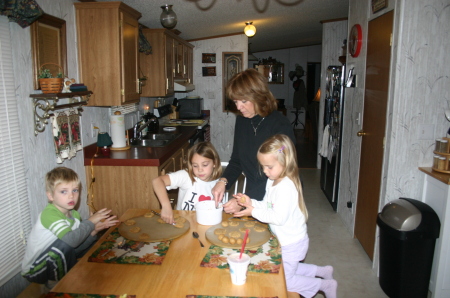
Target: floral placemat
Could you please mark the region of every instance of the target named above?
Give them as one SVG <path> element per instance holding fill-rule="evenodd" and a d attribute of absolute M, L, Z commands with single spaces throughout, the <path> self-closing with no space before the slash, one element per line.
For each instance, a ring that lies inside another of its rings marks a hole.
<path fill-rule="evenodd" d="M 259 247 L 245 250 L 244 252 L 251 257 L 250 263 L 248 271 L 260 273 L 278 273 L 280 268 L 281 260 L 281 248 L 279 245 L 277 238 L 272 235 L 266 243 Z M 202 267 L 206 267 L 224 269 L 228 269 L 227 256 L 233 253 L 240 252 L 239 249 L 226 248 L 214 245 L 211 245 L 207 253 L 200 264 Z M 207 298 L 211 296 L 203 296 Z M 203 297 L 202 295 L 197 297 Z"/>
<path fill-rule="evenodd" d="M 278 298 L 278 296 L 270 297 L 263 297 L 245 296 L 218 296 L 200 295 L 186 295 L 186 298 Z"/>
<path fill-rule="evenodd" d="M 68 298 L 134 298 L 137 296 L 133 295 L 129 295 L 125 294 L 121 295 L 110 295 L 90 294 L 84 294 L 68 293 L 48 292 L 50 293 L 46 294 L 45 298 L 55 298 L 59 297 Z"/>
<path fill-rule="evenodd" d="M 124 239 L 120 235 L 117 228 L 108 235 L 105 240 L 100 246 L 88 259 L 89 262 L 120 264 L 128 264 L 161 265 L 170 246 L 171 240 L 149 243 L 136 241 L 125 239 L 125 240 L 122 246 L 118 247 L 118 243 L 120 243 L 120 239 Z"/>

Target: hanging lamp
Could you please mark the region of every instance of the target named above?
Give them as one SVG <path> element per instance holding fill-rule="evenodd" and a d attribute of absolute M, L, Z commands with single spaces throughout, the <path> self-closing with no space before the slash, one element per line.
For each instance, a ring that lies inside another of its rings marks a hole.
<path fill-rule="evenodd" d="M 251 37 L 255 35 L 256 31 L 256 29 L 254 25 L 253 26 L 253 22 L 247 22 L 245 23 L 246 25 L 244 29 L 244 33 L 249 37 Z"/>

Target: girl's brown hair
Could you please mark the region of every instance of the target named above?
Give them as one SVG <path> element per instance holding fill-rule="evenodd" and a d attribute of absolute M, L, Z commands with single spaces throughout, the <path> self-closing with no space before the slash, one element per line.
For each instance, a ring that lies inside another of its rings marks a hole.
<path fill-rule="evenodd" d="M 192 164 L 192 159 L 195 154 L 197 154 L 201 156 L 212 160 L 214 165 L 213 172 L 210 178 L 210 182 L 211 181 L 215 180 L 221 177 L 222 172 L 222 168 L 219 155 L 213 145 L 209 142 L 199 142 L 189 149 L 187 156 L 187 170 L 192 182 L 195 182 Z"/>
<path fill-rule="evenodd" d="M 233 100 L 249 100 L 254 104 L 256 113 L 262 117 L 265 117 L 277 109 L 277 102 L 273 95 L 269 89 L 267 79 L 255 69 L 251 68 L 236 74 L 230 80 L 227 86 L 226 93 L 227 97 Z"/>
<path fill-rule="evenodd" d="M 284 169 L 282 173 L 280 174 L 280 178 L 287 177 L 292 180 L 298 192 L 298 199 L 299 207 L 305 217 L 305 221 L 309 220 L 308 219 L 308 214 L 306 206 L 303 198 L 301 182 L 299 177 L 299 173 L 297 163 L 296 149 L 290 138 L 288 136 L 281 134 L 277 134 L 267 139 L 259 148 L 258 153 L 265 154 L 274 154 L 280 164 Z"/>

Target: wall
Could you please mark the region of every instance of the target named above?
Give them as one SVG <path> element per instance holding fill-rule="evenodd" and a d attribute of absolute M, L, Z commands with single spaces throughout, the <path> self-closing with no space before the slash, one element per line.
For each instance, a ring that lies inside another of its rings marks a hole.
<path fill-rule="evenodd" d="M 358 186 L 360 140 L 356 137 L 356 132 L 363 127 L 355 124 L 355 113 L 363 111 L 364 87 L 366 51 L 368 21 L 395 8 L 391 68 L 391 76 L 387 119 L 385 153 L 379 210 L 389 201 L 403 197 L 420 199 L 423 191 L 423 175 L 417 167 L 431 167 L 435 139 L 445 136 L 449 125 L 444 116 L 444 110 L 449 109 L 450 71 L 450 58 L 446 51 L 450 45 L 450 1 L 431 0 L 423 1 L 407 1 L 403 0 L 389 1 L 389 7 L 373 16 L 370 12 L 370 1 L 350 0 L 349 27 L 356 23 L 362 24 L 363 32 L 363 47 L 360 56 L 356 58 L 347 57 L 347 65 L 355 67 L 355 73 L 360 77 L 357 88 L 346 88 L 346 96 L 347 104 L 345 108 L 345 117 L 343 153 L 343 165 L 341 172 L 340 197 L 356 199 Z M 338 212 L 351 233 L 354 229 L 354 216 L 349 209 L 341 207 Z M 429 124 L 434 126 L 433 134 L 423 140 L 418 136 L 419 124 Z M 373 264 L 376 269 L 378 265 L 378 242 L 377 240 Z"/>
<path fill-rule="evenodd" d="M 211 141 L 218 152 L 222 161 L 227 161 L 230 159 L 232 150 L 235 120 L 235 116 L 233 113 L 223 112 L 222 101 L 223 92 L 222 81 L 222 52 L 243 52 L 243 68 L 246 69 L 247 64 L 248 38 L 245 34 L 231 36 L 190 42 L 195 46 L 194 51 L 194 80 L 195 90 L 185 96 L 193 95 L 197 95 L 203 98 L 203 108 L 210 111 L 211 124 Z M 216 53 L 216 64 L 206 64 L 202 63 L 202 53 Z M 207 66 L 216 66 L 216 76 L 202 76 L 202 67 Z"/>
<path fill-rule="evenodd" d="M 298 64 L 302 67 L 306 74 L 301 78 L 307 86 L 307 62 L 321 62 L 322 50 L 322 45 L 315 45 L 313 46 L 309 46 L 286 49 L 252 53 L 259 59 L 266 59 L 271 57 L 284 64 L 284 84 L 269 84 L 269 88 L 276 98 L 285 99 L 285 104 L 287 111 L 287 116 L 290 122 L 294 121 L 295 115 L 291 112 L 295 110 L 293 107 L 293 98 L 295 90 L 293 87 L 293 82 L 289 78 L 289 72 L 295 70 L 295 65 Z M 301 113 L 299 117 L 300 123 L 305 124 L 305 113 Z M 257 61 L 249 61 L 248 66 L 251 69 Z M 303 128 L 300 124 L 297 128 Z"/>

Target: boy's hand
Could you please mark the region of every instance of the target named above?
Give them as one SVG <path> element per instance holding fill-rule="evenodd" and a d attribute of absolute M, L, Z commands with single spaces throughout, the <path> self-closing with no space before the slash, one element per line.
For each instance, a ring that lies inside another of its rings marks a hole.
<path fill-rule="evenodd" d="M 105 208 L 103 208 L 91 216 L 88 220 L 89 220 L 94 223 L 95 226 L 96 224 L 104 219 L 108 218 L 111 211 Z"/>
<path fill-rule="evenodd" d="M 95 228 L 94 229 L 91 233 L 92 236 L 95 236 L 98 232 L 116 225 L 120 222 L 117 218 L 118 217 L 114 215 L 107 218 L 103 221 L 99 221 L 99 222 L 95 224 Z"/>

